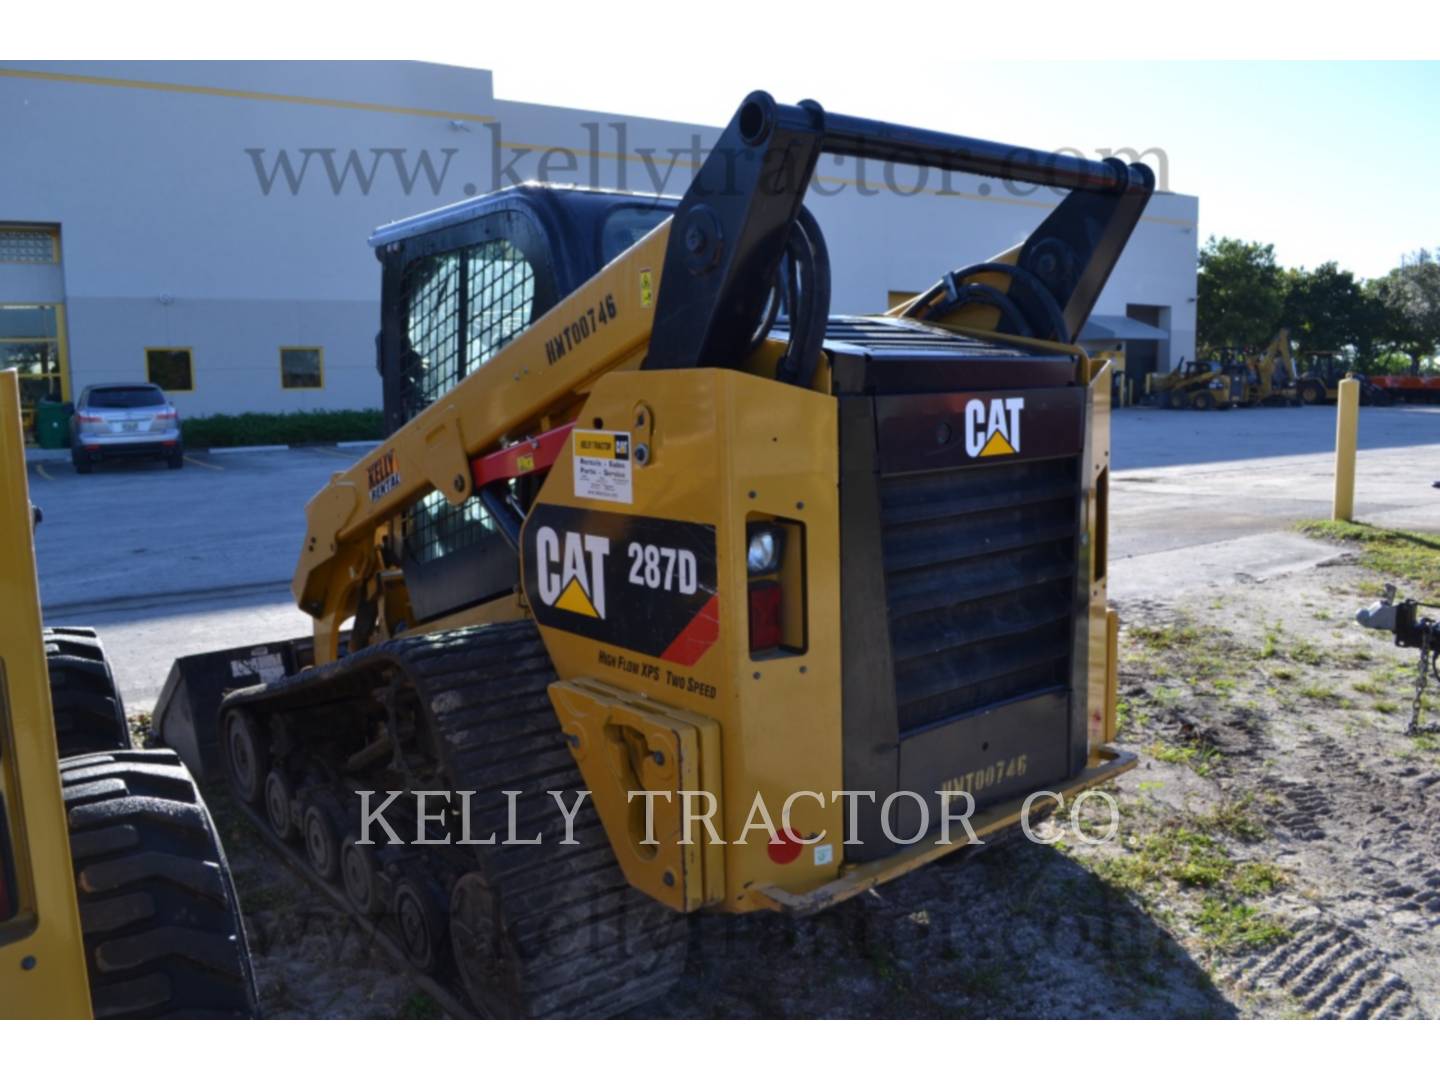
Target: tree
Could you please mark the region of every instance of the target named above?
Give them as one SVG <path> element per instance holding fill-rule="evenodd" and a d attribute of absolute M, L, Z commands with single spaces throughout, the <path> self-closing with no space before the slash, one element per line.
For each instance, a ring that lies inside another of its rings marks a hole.
<path fill-rule="evenodd" d="M 1412 373 L 1419 373 L 1422 360 L 1440 351 L 1440 264 L 1429 250 L 1423 249 L 1402 259 L 1401 265 L 1382 277 L 1368 283 L 1368 290 L 1383 310 L 1383 324 L 1380 337 L 1395 350 L 1409 356 Z"/>
<path fill-rule="evenodd" d="M 1279 327 L 1284 308 L 1286 291 L 1284 274 L 1275 261 L 1273 245 L 1263 245 L 1226 237 L 1218 238 L 1211 236 L 1198 257 L 1198 337 L 1203 349 L 1213 349 L 1228 345 L 1253 345 L 1268 341 Z"/>
<path fill-rule="evenodd" d="M 1374 356 L 1378 343 L 1384 335 L 1385 315 L 1383 305 L 1367 292 L 1350 271 L 1340 269 L 1334 261 L 1323 264 L 1311 272 L 1303 269 L 1285 271 L 1286 287 L 1282 318 L 1283 325 L 1289 328 L 1297 344 L 1310 351 L 1338 351 L 1353 346 L 1362 362 Z"/>

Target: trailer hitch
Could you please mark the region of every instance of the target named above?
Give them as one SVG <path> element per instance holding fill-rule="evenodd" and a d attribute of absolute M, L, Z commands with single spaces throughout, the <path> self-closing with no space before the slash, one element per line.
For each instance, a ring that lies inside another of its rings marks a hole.
<path fill-rule="evenodd" d="M 1393 584 L 1386 584 L 1383 598 L 1356 613 L 1357 622 L 1365 628 L 1392 632 L 1396 647 L 1419 649 L 1419 656 L 1410 721 L 1406 729 L 1406 735 L 1440 733 L 1440 724 L 1420 725 L 1422 702 L 1428 679 L 1433 675 L 1440 683 L 1440 664 L 1437 660 L 1437 652 L 1440 648 L 1440 622 L 1433 618 L 1419 614 L 1420 603 L 1412 598 L 1396 602 L 1397 589 Z"/>

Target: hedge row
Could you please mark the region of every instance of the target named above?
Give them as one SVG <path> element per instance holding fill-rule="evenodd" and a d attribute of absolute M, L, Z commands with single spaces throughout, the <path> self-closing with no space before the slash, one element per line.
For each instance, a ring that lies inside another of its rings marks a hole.
<path fill-rule="evenodd" d="M 382 438 L 382 414 L 378 409 L 365 410 L 319 410 L 272 414 L 250 412 L 233 415 L 216 414 L 200 418 L 182 419 L 182 440 L 187 447 L 198 449 L 254 445 L 324 443 Z"/>

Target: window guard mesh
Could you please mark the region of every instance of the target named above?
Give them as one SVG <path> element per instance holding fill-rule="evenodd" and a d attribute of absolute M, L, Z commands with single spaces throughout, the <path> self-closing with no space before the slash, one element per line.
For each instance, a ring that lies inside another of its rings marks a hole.
<path fill-rule="evenodd" d="M 530 324 L 535 298 L 535 270 L 518 247 L 506 240 L 496 238 L 457 252 L 440 254 L 421 261 L 410 269 L 405 303 L 406 361 L 403 367 L 405 419 L 409 420 L 453 389 L 465 375 L 486 363 Z M 405 546 L 408 555 L 424 564 L 494 537 L 498 527 L 475 495 L 457 507 L 450 504 L 442 492 L 432 491 L 409 508 L 405 515 Z"/>

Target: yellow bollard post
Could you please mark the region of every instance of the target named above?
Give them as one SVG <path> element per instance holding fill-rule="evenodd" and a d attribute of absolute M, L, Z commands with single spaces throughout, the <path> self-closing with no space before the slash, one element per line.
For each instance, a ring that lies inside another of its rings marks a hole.
<path fill-rule="evenodd" d="M 1334 484 L 1332 519 L 1338 521 L 1354 521 L 1354 488 L 1358 425 L 1359 380 L 1348 377 L 1339 382 L 1338 390 Z"/>

